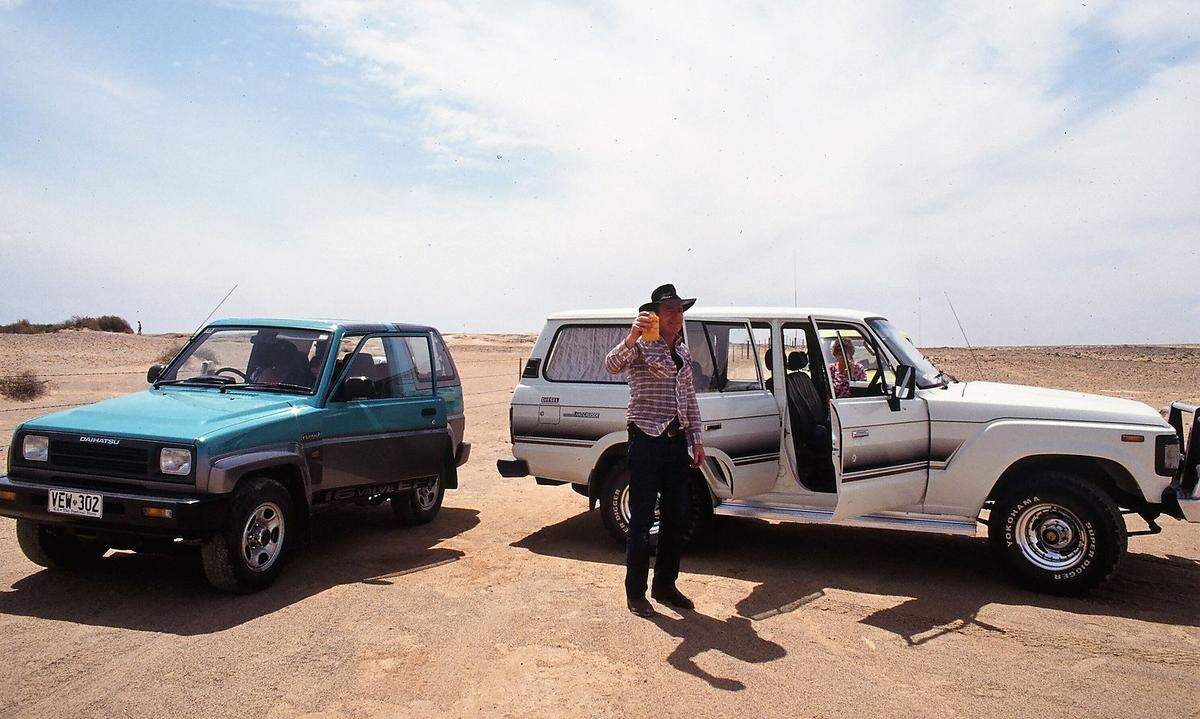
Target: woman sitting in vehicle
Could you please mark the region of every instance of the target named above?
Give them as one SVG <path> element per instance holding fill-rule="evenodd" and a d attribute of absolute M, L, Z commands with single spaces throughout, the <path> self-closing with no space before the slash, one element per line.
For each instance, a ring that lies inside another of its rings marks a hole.
<path fill-rule="evenodd" d="M 833 341 L 831 350 L 835 360 L 829 366 L 835 398 L 851 397 L 850 381 L 866 381 L 866 375 L 864 367 L 853 359 L 855 351 L 853 343 L 849 338 L 839 337 Z"/>

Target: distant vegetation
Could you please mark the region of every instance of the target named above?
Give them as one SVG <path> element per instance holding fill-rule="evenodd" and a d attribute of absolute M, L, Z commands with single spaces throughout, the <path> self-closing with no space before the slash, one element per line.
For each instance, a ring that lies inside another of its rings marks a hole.
<path fill-rule="evenodd" d="M 32 371 L 26 371 L 10 376 L 0 376 L 0 394 L 7 398 L 19 401 L 30 401 L 38 398 L 46 393 L 48 381 L 40 379 Z"/>
<path fill-rule="evenodd" d="M 186 339 L 165 349 L 154 361 L 158 364 L 168 364 L 182 351 L 189 341 Z M 202 346 L 192 354 L 193 357 L 202 361 L 216 361 L 217 357 L 211 348 Z"/>
<path fill-rule="evenodd" d="M 66 329 L 80 330 L 84 329 L 97 331 L 127 333 L 133 334 L 132 326 L 123 318 L 111 315 L 96 317 L 88 317 L 74 316 L 68 320 L 52 324 L 40 324 L 32 323 L 25 319 L 6 325 L 0 325 L 0 333 L 17 334 L 29 334 L 50 333 Z"/>

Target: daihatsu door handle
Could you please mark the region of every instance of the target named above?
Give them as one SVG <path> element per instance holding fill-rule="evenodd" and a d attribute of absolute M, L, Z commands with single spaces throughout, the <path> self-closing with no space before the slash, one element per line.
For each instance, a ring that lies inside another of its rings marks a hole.
<path fill-rule="evenodd" d="M 862 438 L 867 437 L 871 434 L 868 429 L 860 429 L 851 431 L 851 438 Z"/>
<path fill-rule="evenodd" d="M 421 414 L 424 416 L 432 416 L 436 415 L 436 408 L 432 407 L 426 407 L 421 410 Z"/>

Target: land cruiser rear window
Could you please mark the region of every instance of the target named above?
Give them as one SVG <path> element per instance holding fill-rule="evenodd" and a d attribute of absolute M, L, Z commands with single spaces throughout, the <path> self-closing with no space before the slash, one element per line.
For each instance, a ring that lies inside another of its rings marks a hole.
<path fill-rule="evenodd" d="M 609 374 L 604 365 L 604 361 L 609 351 L 625 338 L 628 332 L 627 325 L 565 325 L 558 330 L 552 343 L 543 376 L 549 381 L 618 384 L 627 383 L 627 371 L 616 375 Z"/>
<path fill-rule="evenodd" d="M 688 322 L 686 326 L 687 338 L 693 361 L 694 382 L 697 392 L 731 392 L 763 389 L 763 385 L 758 363 L 758 351 L 769 346 L 769 329 L 764 336 L 760 330 L 755 334 L 743 323 L 709 322 L 698 323 Z"/>

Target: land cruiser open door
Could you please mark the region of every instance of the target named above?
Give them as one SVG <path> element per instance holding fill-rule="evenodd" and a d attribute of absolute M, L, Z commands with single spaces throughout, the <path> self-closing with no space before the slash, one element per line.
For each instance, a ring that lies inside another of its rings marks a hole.
<path fill-rule="evenodd" d="M 763 494 L 775 487 L 780 467 L 780 415 L 773 394 L 765 389 L 759 351 L 769 342 L 769 329 L 764 337 L 762 330 L 753 331 L 746 321 L 705 321 L 686 322 L 686 338 L 693 362 L 693 371 L 702 421 L 705 446 L 708 457 L 704 473 L 715 493 L 723 498 L 743 498 Z"/>
<path fill-rule="evenodd" d="M 894 378 L 893 367 L 878 341 L 864 325 L 842 321 L 818 320 L 815 324 L 825 362 L 826 376 L 833 394 L 831 402 L 831 425 L 837 493 L 834 521 L 881 511 L 914 509 L 923 501 L 928 478 L 929 441 L 929 414 L 924 400 L 917 398 L 894 400 L 889 394 Z"/>

